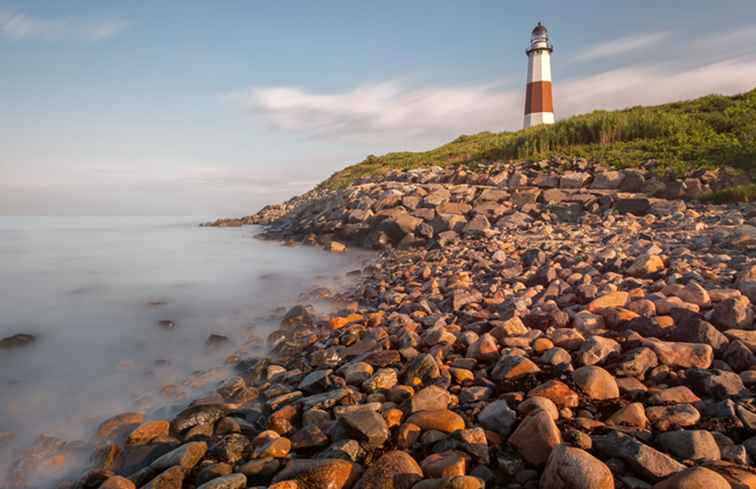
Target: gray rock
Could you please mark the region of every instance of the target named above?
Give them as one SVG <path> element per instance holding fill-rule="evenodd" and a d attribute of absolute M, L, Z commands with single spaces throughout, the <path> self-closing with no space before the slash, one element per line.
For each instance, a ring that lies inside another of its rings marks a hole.
<path fill-rule="evenodd" d="M 753 323 L 753 314 L 748 296 L 741 296 L 736 298 L 725 299 L 716 305 L 711 317 L 711 321 L 723 329 L 749 329 Z"/>
<path fill-rule="evenodd" d="M 478 415 L 478 420 L 484 428 L 498 433 L 505 436 L 509 435 L 517 419 L 517 414 L 514 410 L 510 408 L 505 400 L 501 399 L 488 404 Z"/>
<path fill-rule="evenodd" d="M 707 396 L 719 399 L 725 399 L 730 397 L 747 395 L 748 391 L 745 387 L 740 376 L 734 372 L 730 372 L 717 369 L 689 369 L 687 372 L 687 377 L 690 381 L 696 390 L 705 393 Z"/>
<path fill-rule="evenodd" d="M 715 461 L 721 458 L 720 450 L 713 435 L 709 431 L 703 430 L 678 430 L 663 433 L 658 436 L 657 440 L 662 447 L 669 453 L 681 460 L 685 460 L 704 461 L 704 460 Z"/>
<path fill-rule="evenodd" d="M 366 441 L 371 448 L 381 448 L 389 436 L 389 429 L 383 417 L 376 412 L 368 410 L 362 410 L 344 414 L 340 419 L 349 428 L 360 435 L 360 437 Z"/>
<path fill-rule="evenodd" d="M 605 456 L 619 458 L 628 464 L 637 474 L 646 479 L 653 481 L 662 479 L 685 469 L 685 466 L 667 455 L 649 446 L 626 434 L 615 431 L 611 431 L 604 435 L 596 435 L 592 436 L 593 445 L 594 449 Z"/>
<path fill-rule="evenodd" d="M 235 474 L 231 474 L 213 479 L 199 486 L 197 489 L 241 489 L 246 487 L 247 477 L 243 474 L 237 473 Z"/>

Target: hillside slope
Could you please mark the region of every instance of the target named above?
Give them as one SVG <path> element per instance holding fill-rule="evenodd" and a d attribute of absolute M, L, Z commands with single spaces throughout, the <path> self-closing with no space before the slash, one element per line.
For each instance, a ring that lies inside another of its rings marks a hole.
<path fill-rule="evenodd" d="M 615 111 L 597 111 L 564 119 L 551 126 L 539 126 L 515 132 L 492 133 L 486 132 L 470 136 L 461 136 L 447 144 L 427 152 L 399 152 L 378 156 L 369 156 L 363 161 L 339 171 L 320 185 L 324 188 L 343 188 L 358 178 L 385 173 L 392 170 L 434 166 L 443 166 L 463 163 L 469 165 L 516 159 L 532 160 L 556 156 L 563 157 L 583 157 L 595 162 L 620 168 L 635 167 L 651 159 L 659 163 L 658 167 L 665 170 L 686 171 L 696 168 L 730 166 L 751 174 L 756 168 L 756 89 L 734 96 L 711 95 L 697 99 L 649 107 L 636 107 Z"/>

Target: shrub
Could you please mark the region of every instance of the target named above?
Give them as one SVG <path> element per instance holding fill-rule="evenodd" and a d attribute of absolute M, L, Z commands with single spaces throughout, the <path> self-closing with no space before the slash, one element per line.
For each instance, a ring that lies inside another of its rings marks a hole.
<path fill-rule="evenodd" d="M 394 169 L 408 169 L 435 165 L 442 166 L 464 163 L 468 164 L 517 159 L 542 159 L 556 156 L 569 158 L 580 157 L 620 168 L 637 166 L 652 158 L 664 168 L 679 172 L 695 168 L 708 168 L 725 165 L 731 165 L 751 173 L 756 167 L 756 89 L 746 93 L 733 96 L 712 95 L 693 100 L 650 107 L 634 107 L 617 111 L 597 111 L 564 119 L 552 125 L 544 125 L 513 132 L 496 133 L 486 132 L 474 135 L 464 135 L 441 147 L 425 152 L 401 152 L 369 157 L 336 173 L 321 185 L 333 188 L 343 187 L 362 176 L 379 174 Z"/>

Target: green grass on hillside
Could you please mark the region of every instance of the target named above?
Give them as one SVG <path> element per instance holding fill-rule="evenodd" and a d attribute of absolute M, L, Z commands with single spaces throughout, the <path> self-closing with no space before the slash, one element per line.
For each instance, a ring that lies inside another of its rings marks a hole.
<path fill-rule="evenodd" d="M 570 158 L 580 157 L 619 168 L 636 166 L 654 158 L 663 169 L 679 171 L 702 167 L 709 168 L 724 165 L 732 166 L 751 173 L 756 169 L 756 89 L 746 93 L 733 96 L 712 95 L 693 100 L 650 107 L 634 107 L 617 111 L 597 111 L 564 119 L 553 125 L 535 127 L 515 132 L 494 133 L 486 132 L 470 136 L 461 136 L 452 142 L 430 151 L 389 153 L 382 156 L 369 156 L 363 161 L 338 172 L 321 184 L 328 188 L 343 188 L 359 177 L 383 173 L 393 169 L 407 169 L 437 165 L 442 166 L 464 163 L 469 164 L 514 160 L 534 160 L 557 156 Z"/>

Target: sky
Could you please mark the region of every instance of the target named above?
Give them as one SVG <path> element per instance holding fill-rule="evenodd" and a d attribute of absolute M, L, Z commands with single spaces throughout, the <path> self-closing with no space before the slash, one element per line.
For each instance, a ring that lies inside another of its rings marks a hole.
<path fill-rule="evenodd" d="M 112 2 L 76 0 L 0 1 L 0 215 L 166 215 L 233 216 L 250 214 L 268 203 L 284 200 L 308 189 L 345 166 L 388 151 L 430 149 L 463 134 L 521 128 L 527 63 L 525 52 L 532 27 L 540 20 L 546 25 L 555 48 L 552 59 L 556 119 L 593 110 L 653 104 L 716 93 L 735 94 L 756 87 L 756 2 L 750 0 L 635 2 L 576 1 L 408 1 L 354 2 L 205 0 Z"/>

